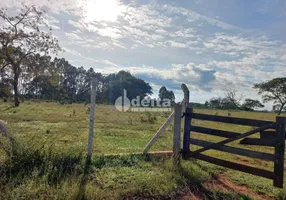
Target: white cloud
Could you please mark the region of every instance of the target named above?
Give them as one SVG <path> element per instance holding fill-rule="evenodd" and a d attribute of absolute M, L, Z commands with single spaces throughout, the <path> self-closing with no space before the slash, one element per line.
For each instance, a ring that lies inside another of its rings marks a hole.
<path fill-rule="evenodd" d="M 70 40 L 83 41 L 83 39 L 76 34 L 74 33 L 65 33 L 65 34 Z"/>
<path fill-rule="evenodd" d="M 113 38 L 120 38 L 122 37 L 121 32 L 121 30 L 115 28 L 107 27 L 103 29 L 98 29 L 97 32 L 99 34 L 102 36 L 105 36 Z"/>
<path fill-rule="evenodd" d="M 210 18 L 199 14 L 189 9 L 184 8 L 180 7 L 177 7 L 169 5 L 165 5 L 161 8 L 163 9 L 170 13 L 180 14 L 187 17 L 187 21 L 191 23 L 194 22 L 200 21 L 204 21 L 212 25 L 219 27 L 223 29 L 238 29 L 237 27 L 226 23 L 221 21 L 217 19 Z"/>
<path fill-rule="evenodd" d="M 84 30 L 84 27 L 82 23 L 71 20 L 68 20 L 68 23 L 77 28 L 81 30 Z"/>
<path fill-rule="evenodd" d="M 170 27 L 171 25 L 172 20 L 171 18 L 166 16 L 167 15 L 162 15 L 158 12 L 154 6 L 149 4 L 150 5 L 144 5 L 134 8 L 136 7 L 131 7 L 131 6 L 127 8 L 127 13 L 124 17 L 125 20 L 128 21 L 131 26 L 135 27 L 139 27 L 143 28 L 147 30 L 153 30 L 154 28 L 161 27 Z"/>
<path fill-rule="evenodd" d="M 181 48 L 185 48 L 188 46 L 185 44 L 173 41 L 169 41 L 170 45 L 173 47 Z"/>

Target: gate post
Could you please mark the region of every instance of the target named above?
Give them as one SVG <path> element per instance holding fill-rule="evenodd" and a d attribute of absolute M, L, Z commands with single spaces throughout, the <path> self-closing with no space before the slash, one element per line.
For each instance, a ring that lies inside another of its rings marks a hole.
<path fill-rule="evenodd" d="M 188 87 L 184 84 L 182 84 L 181 86 L 181 90 L 182 89 L 184 93 L 183 107 L 184 111 L 187 107 L 189 103 L 190 93 Z"/>
<path fill-rule="evenodd" d="M 179 166 L 180 165 L 180 161 L 181 145 L 181 118 L 182 104 L 179 103 L 175 105 L 174 118 L 174 127 L 173 144 L 173 161 L 175 166 Z"/>
<path fill-rule="evenodd" d="M 275 155 L 274 166 L 274 186 L 281 188 L 283 188 L 284 167 L 284 159 L 285 145 L 285 141 L 286 121 L 286 117 L 281 117 L 277 116 L 276 119 L 276 134 L 277 140 L 275 146 L 275 152 L 274 157 Z"/>
<path fill-rule="evenodd" d="M 184 114 L 185 118 L 184 123 L 184 133 L 183 144 L 183 148 L 182 153 L 183 159 L 187 159 L 190 151 L 190 139 L 191 125 L 191 121 L 192 117 L 191 115 L 193 111 L 193 109 L 188 105 Z"/>

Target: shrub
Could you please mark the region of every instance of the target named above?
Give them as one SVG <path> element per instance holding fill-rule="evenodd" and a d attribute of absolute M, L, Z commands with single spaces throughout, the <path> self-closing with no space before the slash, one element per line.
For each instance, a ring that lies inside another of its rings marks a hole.
<path fill-rule="evenodd" d="M 154 124 L 157 119 L 155 115 L 154 117 L 150 112 L 146 112 L 147 120 L 150 124 Z"/>

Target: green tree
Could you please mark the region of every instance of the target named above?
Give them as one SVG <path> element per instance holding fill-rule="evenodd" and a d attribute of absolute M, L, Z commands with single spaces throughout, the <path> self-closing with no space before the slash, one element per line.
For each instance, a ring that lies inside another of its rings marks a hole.
<path fill-rule="evenodd" d="M 274 101 L 274 103 L 278 103 L 281 104 L 280 111 L 279 109 L 278 115 L 280 115 L 286 103 L 286 77 L 282 77 L 280 78 L 275 78 L 269 81 L 264 82 L 257 84 L 254 85 L 254 88 L 258 90 L 258 94 L 262 95 L 263 102 L 266 103 L 264 102 Z"/>
<path fill-rule="evenodd" d="M 168 90 L 167 89 L 165 86 L 162 86 L 159 91 L 159 97 L 161 100 L 166 99 L 168 99 L 172 101 L 173 103 L 175 100 L 175 96 L 173 92 L 174 91 Z"/>
<path fill-rule="evenodd" d="M 53 95 L 57 89 L 52 83 L 49 76 L 45 75 L 39 75 L 41 76 L 36 76 L 32 81 L 27 84 L 27 90 L 26 95 L 30 96 L 31 97 L 35 96 L 35 94 L 38 99 L 53 99 Z"/>
<path fill-rule="evenodd" d="M 243 106 L 241 106 L 243 110 L 247 110 L 249 111 L 253 110 L 257 108 L 262 108 L 266 107 L 258 100 L 255 100 L 248 98 L 244 100 L 246 101 L 241 105 Z"/>
<path fill-rule="evenodd" d="M 51 32 L 51 28 L 45 23 L 42 10 L 41 12 L 34 6 L 26 7 L 26 6 L 21 9 L 19 14 L 15 16 L 8 16 L 7 11 L 2 8 L 0 12 L 0 19 L 4 20 L 3 26 L 0 29 L 0 57 L 2 61 L 0 68 L 3 70 L 9 71 L 12 75 L 12 81 L 14 96 L 14 102 L 15 106 L 19 106 L 19 79 L 22 73 L 32 65 L 29 64 L 32 59 L 35 59 L 35 55 L 38 53 L 47 54 L 52 53 L 56 53 L 60 48 L 56 39 L 52 36 Z M 43 27 L 42 31 L 39 27 Z"/>
<path fill-rule="evenodd" d="M 132 99 L 136 99 L 138 95 L 140 99 L 140 100 L 149 95 L 152 94 L 152 87 L 147 83 L 143 80 L 135 77 L 130 74 L 129 72 L 124 71 L 120 71 L 116 74 L 111 74 L 106 77 L 104 81 L 103 91 L 104 91 L 103 95 L 104 95 L 105 102 L 111 103 L 113 104 L 118 97 L 123 95 L 124 88 L 127 92 L 127 98 Z"/>
<path fill-rule="evenodd" d="M 205 101 L 204 106 L 205 108 L 209 108 L 210 107 L 210 103 L 207 101 Z"/>
<path fill-rule="evenodd" d="M 209 100 L 209 105 L 211 108 L 215 108 L 218 109 L 222 107 L 222 98 L 220 97 L 214 97 Z"/>

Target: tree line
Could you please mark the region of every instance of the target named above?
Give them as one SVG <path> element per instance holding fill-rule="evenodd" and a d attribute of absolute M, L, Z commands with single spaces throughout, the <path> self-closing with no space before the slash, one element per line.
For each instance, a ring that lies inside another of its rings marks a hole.
<path fill-rule="evenodd" d="M 226 96 L 224 97 L 214 97 L 207 101 L 202 105 L 206 108 L 217 109 L 239 110 L 250 111 L 255 111 L 253 110 L 264 108 L 265 106 L 258 100 L 253 99 L 249 98 L 246 98 L 242 104 L 240 103 L 241 99 L 237 99 L 236 96 Z"/>
<path fill-rule="evenodd" d="M 132 76 L 129 72 L 123 71 L 113 74 L 105 75 L 96 72 L 91 68 L 87 70 L 83 67 L 76 68 L 63 58 L 54 58 L 53 60 L 48 56 L 38 56 L 39 62 L 39 66 L 35 67 L 34 73 L 20 73 L 18 84 L 18 90 L 19 98 L 32 99 L 47 100 L 58 101 L 63 103 L 84 102 L 88 103 L 90 98 L 91 79 L 96 77 L 97 83 L 97 103 L 114 103 L 117 98 L 122 95 L 123 89 L 128 90 L 127 97 L 131 99 L 140 96 L 140 99 L 152 94 L 152 87 L 143 80 Z M 12 92 L 13 77 L 6 73 L 1 73 L 0 93 L 0 97 L 11 98 L 14 96 Z M 20 101 L 16 104 L 19 105 Z"/>
<path fill-rule="evenodd" d="M 239 95 L 237 90 L 233 89 L 226 89 L 224 97 L 214 97 L 202 104 L 197 103 L 193 103 L 194 106 L 201 108 L 224 109 L 240 110 L 251 111 L 259 109 L 266 107 L 258 100 L 249 98 L 245 98 L 244 102 L 242 104 L 241 102 L 244 97 L 243 95 Z M 278 114 L 279 116 L 284 109 L 286 112 L 286 77 L 282 77 L 278 78 L 275 78 L 271 80 L 256 84 L 252 87 L 257 90 L 259 95 L 262 95 L 262 99 L 263 103 L 272 102 L 274 103 L 274 107 L 278 107 Z"/>

